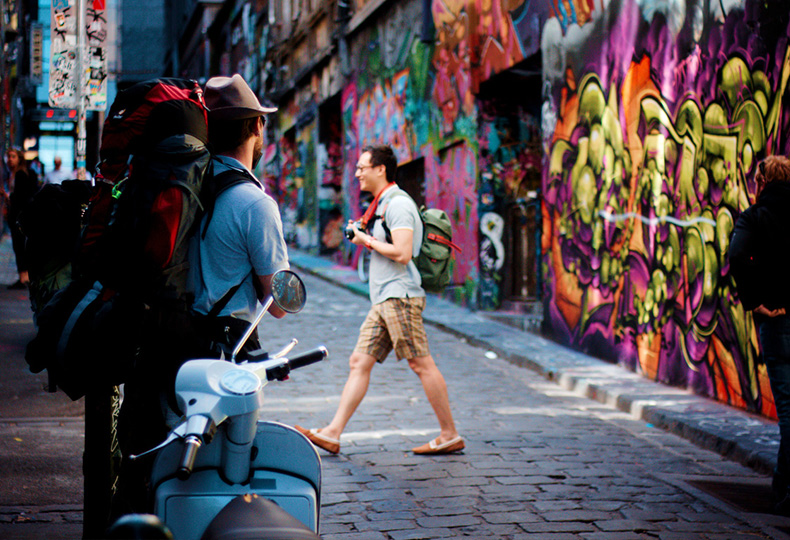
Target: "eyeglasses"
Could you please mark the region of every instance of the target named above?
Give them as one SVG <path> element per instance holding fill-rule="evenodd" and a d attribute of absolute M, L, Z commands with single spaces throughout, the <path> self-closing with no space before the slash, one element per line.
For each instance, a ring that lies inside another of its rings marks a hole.
<path fill-rule="evenodd" d="M 377 165 L 357 165 L 356 167 L 356 171 L 359 172 L 360 172 L 368 168 L 372 168 L 376 166 Z"/>

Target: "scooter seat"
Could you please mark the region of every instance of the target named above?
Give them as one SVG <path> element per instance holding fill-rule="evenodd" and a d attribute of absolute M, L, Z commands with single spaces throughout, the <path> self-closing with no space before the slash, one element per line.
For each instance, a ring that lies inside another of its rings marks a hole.
<path fill-rule="evenodd" d="M 308 528 L 300 521 L 292 516 L 271 500 L 251 494 L 236 497 L 221 510 L 208 526 L 200 540 L 321 540 L 319 536 Z"/>

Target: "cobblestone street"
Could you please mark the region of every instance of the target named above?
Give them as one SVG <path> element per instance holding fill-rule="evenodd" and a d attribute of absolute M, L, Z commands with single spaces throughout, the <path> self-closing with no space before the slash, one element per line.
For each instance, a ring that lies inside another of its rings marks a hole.
<path fill-rule="evenodd" d="M 790 520 L 770 514 L 770 478 L 625 412 L 585 397 L 583 384 L 571 390 L 532 370 L 511 363 L 455 334 L 427 326 L 432 351 L 448 383 L 453 414 L 467 445 L 464 453 L 448 456 L 414 456 L 409 449 L 437 436 L 438 426 L 417 377 L 393 356 L 374 370 L 370 390 L 343 436 L 340 456 L 323 454 L 324 485 L 322 493 L 321 530 L 324 540 L 388 540 L 445 538 L 558 540 L 569 539 L 698 539 L 789 538 Z M 30 375 L 21 355 L 33 331 L 26 294 L 3 291 L 5 314 L 2 324 L 8 389 L 15 394 L 3 404 L 0 459 L 6 464 L 0 509 L 0 539 L 78 538 L 82 523 L 81 502 L 82 401 L 70 402 L 62 393 L 48 394 L 41 392 L 45 374 Z M 267 386 L 263 418 L 312 428 L 325 425 L 333 415 L 348 372 L 348 359 L 369 303 L 365 297 L 301 271 L 307 286 L 308 302 L 303 312 L 278 320 L 265 318 L 259 333 L 270 351 L 276 351 L 293 337 L 299 338 L 298 352 L 324 343 L 330 351 L 329 360 L 292 373 L 291 380 Z M 543 342 L 541 354 L 568 355 L 568 349 Z M 737 437 L 754 437 L 764 428 L 743 426 Z M 721 415 L 730 410 L 710 402 L 709 407 Z"/>
<path fill-rule="evenodd" d="M 783 538 L 789 520 L 758 513 L 740 511 L 698 487 L 720 484 L 753 487 L 753 498 L 767 490 L 768 478 L 619 411 L 580 396 L 450 334 L 428 327 L 432 351 L 447 381 L 456 422 L 468 445 L 463 454 L 437 457 L 413 456 L 409 450 L 438 434 L 438 427 L 418 380 L 405 363 L 390 359 L 374 369 L 370 390 L 341 439 L 341 455 L 322 454 L 325 479 L 322 509 L 322 531 L 324 540 L 413 539 L 464 537 L 508 539 L 696 539 Z M 294 373 L 290 381 L 268 387 L 264 416 L 287 423 L 320 428 L 332 418 L 347 372 L 347 361 L 368 306 L 367 299 L 310 276 L 305 276 L 309 300 L 303 313 L 277 321 L 268 318 L 261 328 L 261 339 L 275 350 L 293 336 L 300 339 L 299 351 L 324 343 L 331 353 L 328 361 Z"/>

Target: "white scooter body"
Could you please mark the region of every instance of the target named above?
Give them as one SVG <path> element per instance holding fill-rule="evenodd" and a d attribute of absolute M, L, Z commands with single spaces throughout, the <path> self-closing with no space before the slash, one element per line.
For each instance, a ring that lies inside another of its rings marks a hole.
<path fill-rule="evenodd" d="M 277 287 L 235 350 L 230 360 L 190 360 L 182 365 L 176 378 L 176 397 L 183 416 L 182 423 L 174 428 L 163 443 L 146 453 L 158 451 L 152 470 L 151 482 L 154 492 L 154 512 L 169 528 L 177 540 L 199 540 L 217 515 L 240 495 L 254 495 L 277 503 L 267 521 L 250 525 L 258 535 L 244 538 L 269 538 L 266 533 L 281 513 L 286 530 L 293 531 L 294 538 L 316 538 L 319 528 L 321 477 L 321 460 L 316 450 L 306 437 L 287 425 L 258 420 L 264 396 L 263 388 L 270 380 L 285 380 L 291 370 L 319 361 L 328 355 L 324 346 L 290 358 L 282 357 L 297 341 L 270 359 L 235 364 L 236 355 L 273 300 L 284 310 L 295 313 L 304 305 L 304 286 L 295 274 L 285 278 L 279 271 L 273 280 Z"/>

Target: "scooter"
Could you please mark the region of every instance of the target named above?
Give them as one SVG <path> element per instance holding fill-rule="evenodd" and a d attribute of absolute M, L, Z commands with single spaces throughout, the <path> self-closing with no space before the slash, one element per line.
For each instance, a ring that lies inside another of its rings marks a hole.
<path fill-rule="evenodd" d="M 221 538 L 314 540 L 318 540 L 321 484 L 321 460 L 315 448 L 304 436 L 291 427 L 277 422 L 258 420 L 264 397 L 263 389 L 269 381 L 285 381 L 291 371 L 322 360 L 329 354 L 324 346 L 289 358 L 284 357 L 296 343 L 296 339 L 272 357 L 263 352 L 251 353 L 244 362 L 238 362 L 236 356 L 273 302 L 288 313 L 297 313 L 304 306 L 306 294 L 303 281 L 292 271 L 280 271 L 273 276 L 271 294 L 235 348 L 229 360 L 189 360 L 179 369 L 175 384 L 178 404 L 185 416 L 160 445 L 131 459 L 158 451 L 152 470 L 155 515 L 170 529 L 175 540 L 209 540 Z"/>

